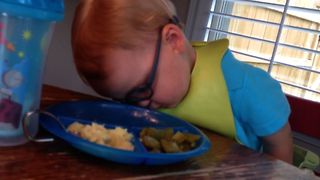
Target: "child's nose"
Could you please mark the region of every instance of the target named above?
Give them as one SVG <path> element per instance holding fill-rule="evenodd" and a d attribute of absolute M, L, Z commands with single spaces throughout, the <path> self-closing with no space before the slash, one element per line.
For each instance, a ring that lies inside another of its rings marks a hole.
<path fill-rule="evenodd" d="M 145 101 L 141 101 L 138 105 L 142 107 L 146 107 L 152 109 L 156 109 L 160 108 L 160 104 L 157 103 L 151 100 L 143 100 Z"/>
<path fill-rule="evenodd" d="M 138 105 L 142 107 L 148 107 L 149 108 L 151 104 L 151 100 L 144 100 L 138 103 Z"/>
<path fill-rule="evenodd" d="M 156 101 L 151 101 L 151 103 L 149 107 L 152 109 L 157 109 L 161 108 L 161 105 L 160 104 L 155 102 Z"/>

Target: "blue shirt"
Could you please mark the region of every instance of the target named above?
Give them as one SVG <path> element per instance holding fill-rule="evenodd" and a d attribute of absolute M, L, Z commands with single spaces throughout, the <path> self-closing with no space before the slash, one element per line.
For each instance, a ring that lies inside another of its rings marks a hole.
<path fill-rule="evenodd" d="M 222 62 L 222 68 L 227 86 L 235 122 L 237 138 L 244 145 L 255 150 L 261 150 L 262 145 L 260 139 L 262 137 L 271 135 L 280 130 L 287 123 L 290 112 L 290 107 L 284 93 L 282 92 L 280 84 L 275 80 L 266 72 L 261 69 L 252 66 L 237 60 L 233 55 L 229 49 L 224 56 Z"/>

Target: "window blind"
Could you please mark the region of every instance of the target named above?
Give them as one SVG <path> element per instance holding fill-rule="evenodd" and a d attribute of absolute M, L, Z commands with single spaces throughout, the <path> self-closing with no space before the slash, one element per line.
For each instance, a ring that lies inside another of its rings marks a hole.
<path fill-rule="evenodd" d="M 276 79 L 281 83 L 283 88 L 286 93 L 298 96 L 320 102 L 320 4 L 319 0 L 309 0 L 307 1 L 297 0 L 217 0 L 211 0 L 211 8 L 209 11 L 206 26 L 204 32 L 203 40 L 208 41 L 227 37 L 230 41 L 230 48 L 238 59 L 249 63 L 266 70 Z"/>

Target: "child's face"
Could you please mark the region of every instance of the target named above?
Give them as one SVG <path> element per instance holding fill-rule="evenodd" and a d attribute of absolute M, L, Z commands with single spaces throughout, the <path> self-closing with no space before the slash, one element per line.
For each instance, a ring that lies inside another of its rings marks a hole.
<path fill-rule="evenodd" d="M 126 100 L 140 106 L 149 107 L 156 109 L 161 108 L 174 107 L 182 100 L 187 93 L 190 83 L 191 73 L 195 60 L 195 55 L 193 49 L 183 35 L 181 47 L 173 46 L 171 42 L 166 42 L 166 37 L 162 37 L 162 42 L 157 41 L 161 48 L 152 48 L 154 43 L 148 48 L 143 49 L 139 51 L 118 49 L 113 50 L 108 52 L 108 57 L 114 59 L 113 69 L 116 69 L 112 79 L 113 98 Z M 152 74 L 154 71 L 154 78 Z M 141 86 L 143 90 L 141 92 Z"/>

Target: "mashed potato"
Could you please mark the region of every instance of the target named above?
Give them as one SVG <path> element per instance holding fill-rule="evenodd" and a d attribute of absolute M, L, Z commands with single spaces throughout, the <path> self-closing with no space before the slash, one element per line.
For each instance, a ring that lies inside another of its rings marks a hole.
<path fill-rule="evenodd" d="M 92 123 L 91 125 L 85 125 L 78 122 L 75 122 L 68 126 L 67 131 L 73 134 L 90 141 L 98 144 L 107 146 L 124 150 L 133 151 L 134 147 L 131 141 L 133 137 L 132 133 L 128 133 L 126 129 L 119 127 L 114 128 L 116 129 L 107 129 L 103 126 L 93 122 Z"/>

